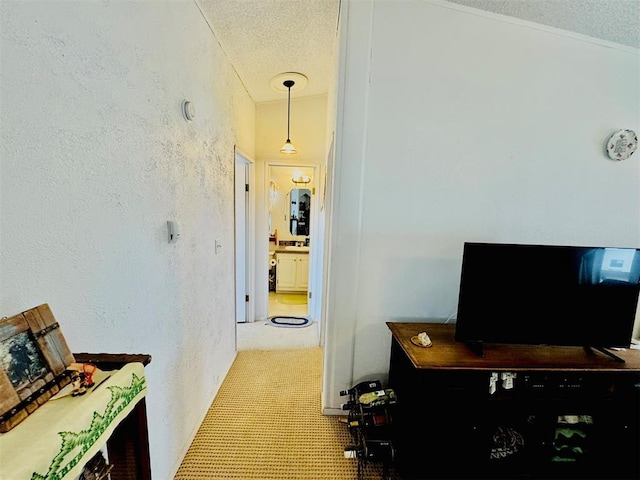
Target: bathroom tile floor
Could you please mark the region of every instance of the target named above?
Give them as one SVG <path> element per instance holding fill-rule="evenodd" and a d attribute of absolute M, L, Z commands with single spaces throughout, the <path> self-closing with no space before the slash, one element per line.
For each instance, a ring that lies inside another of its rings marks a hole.
<path fill-rule="evenodd" d="M 298 304 L 291 304 L 283 303 L 283 301 L 279 301 L 279 298 L 284 300 L 286 298 L 291 296 L 291 294 L 279 294 L 275 292 L 269 292 L 268 316 L 280 315 L 289 316 L 306 316 L 308 313 L 308 303 Z M 304 294 L 300 294 L 300 298 L 306 298 Z"/>

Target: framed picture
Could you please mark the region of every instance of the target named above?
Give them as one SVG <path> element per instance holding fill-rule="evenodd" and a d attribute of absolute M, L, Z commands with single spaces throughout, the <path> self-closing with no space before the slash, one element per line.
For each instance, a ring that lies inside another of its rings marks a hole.
<path fill-rule="evenodd" d="M 44 304 L 13 316 L 0 319 L 0 433 L 6 432 L 17 425 L 70 381 L 67 367 L 75 361 L 58 324 L 48 305 Z"/>

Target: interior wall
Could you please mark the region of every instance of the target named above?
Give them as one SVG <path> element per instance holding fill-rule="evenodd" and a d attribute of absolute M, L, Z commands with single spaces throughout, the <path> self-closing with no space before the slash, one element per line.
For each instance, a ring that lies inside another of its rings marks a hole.
<path fill-rule="evenodd" d="M 267 102 L 256 104 L 256 135 L 255 139 L 256 161 L 270 160 L 274 161 L 279 159 L 304 164 L 315 164 L 322 163 L 326 148 L 326 129 L 327 95 L 321 95 L 301 97 L 302 92 L 292 93 L 291 102 L 290 137 L 297 150 L 295 155 L 281 154 L 279 150 L 286 139 L 287 129 L 287 101 L 285 93 L 283 101 Z"/>
<path fill-rule="evenodd" d="M 391 337 L 385 321 L 442 321 L 456 314 L 463 242 L 470 241 L 621 246 L 640 246 L 640 157 L 618 162 L 607 159 L 604 147 L 609 136 L 620 128 L 640 129 L 640 57 L 638 50 L 462 7 L 450 8 L 445 2 L 371 0 L 345 3 L 341 20 L 341 68 L 336 155 L 336 178 L 328 289 L 328 336 L 325 360 L 324 410 L 340 406 L 339 391 L 361 380 L 376 378 L 386 381 Z"/>
<path fill-rule="evenodd" d="M 1 193 L 0 316 L 11 315 L 48 302 L 73 352 L 149 353 L 153 360 L 146 369 L 148 385 L 147 405 L 153 479 L 171 480 L 235 356 L 234 275 L 234 143 L 250 156 L 254 154 L 255 108 L 194 2 L 93 2 L 0 2 L 1 34 L 0 98 L 2 105 L 0 177 Z M 175 245 L 167 242 L 167 219 L 179 225 L 180 237 Z M 196 118 L 188 123 L 181 114 L 182 100 L 192 100 Z M 214 240 L 223 245 L 215 255 Z"/>

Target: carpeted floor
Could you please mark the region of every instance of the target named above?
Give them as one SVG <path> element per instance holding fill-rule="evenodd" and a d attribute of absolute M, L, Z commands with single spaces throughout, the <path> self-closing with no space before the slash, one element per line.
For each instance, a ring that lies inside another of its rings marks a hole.
<path fill-rule="evenodd" d="M 294 349 L 310 347 L 316 347 L 320 344 L 319 337 L 319 329 L 316 322 L 309 326 L 302 328 L 285 328 L 277 327 L 261 320 L 260 322 L 237 323 L 237 347 L 239 351 L 250 350 L 259 350 Z"/>
<path fill-rule="evenodd" d="M 357 460 L 344 458 L 344 447 L 352 441 L 346 426 L 335 416 L 323 416 L 321 410 L 322 349 L 318 347 L 284 350 L 256 350 L 240 351 L 178 471 L 174 480 L 236 479 L 249 480 L 331 480 L 399 478 L 392 473 L 385 477 L 381 466 L 372 462 L 367 463 L 358 475 Z"/>

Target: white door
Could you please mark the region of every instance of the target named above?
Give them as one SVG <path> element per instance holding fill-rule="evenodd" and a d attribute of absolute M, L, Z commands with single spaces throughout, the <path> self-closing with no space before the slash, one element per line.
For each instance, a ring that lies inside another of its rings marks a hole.
<path fill-rule="evenodd" d="M 254 252 L 255 246 L 255 196 L 253 191 L 254 181 L 254 163 L 245 155 L 236 148 L 235 155 L 235 249 L 236 283 L 235 287 L 236 293 L 236 322 L 253 322 L 255 317 L 255 301 L 254 297 L 255 275 L 255 256 Z"/>
<path fill-rule="evenodd" d="M 236 155 L 235 174 L 235 227 L 236 291 L 236 322 L 247 322 L 247 297 L 248 293 L 247 276 L 247 225 L 248 167 L 247 163 L 243 157 Z"/>

